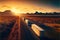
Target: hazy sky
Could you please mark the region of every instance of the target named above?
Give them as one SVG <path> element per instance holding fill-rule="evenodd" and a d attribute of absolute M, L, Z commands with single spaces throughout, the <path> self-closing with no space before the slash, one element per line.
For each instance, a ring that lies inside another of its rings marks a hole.
<path fill-rule="evenodd" d="M 60 0 L 0 0 L 0 11 L 11 10 L 17 12 L 24 13 L 28 13 L 26 12 L 32 13 L 36 11 L 43 12 L 60 12 Z"/>

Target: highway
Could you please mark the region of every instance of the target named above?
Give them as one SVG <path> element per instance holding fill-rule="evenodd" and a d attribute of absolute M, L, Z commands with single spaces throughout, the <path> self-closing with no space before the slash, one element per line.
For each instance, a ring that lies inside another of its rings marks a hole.
<path fill-rule="evenodd" d="M 60 36 L 59 35 L 60 35 L 60 33 L 58 32 L 56 32 L 55 29 L 49 26 L 45 25 L 43 23 L 41 23 L 42 21 L 41 22 L 36 21 L 32 19 L 36 17 L 32 16 L 31 17 L 30 16 L 26 16 L 26 17 L 25 16 L 24 17 L 22 16 L 22 17 L 14 17 L 13 15 L 12 17 L 5 17 L 5 16 L 3 17 L 3 16 L 0 16 L 0 17 L 2 17 L 2 18 L 0 18 L 0 21 L 2 21 L 2 22 L 0 22 L 0 29 L 2 27 L 2 29 L 4 28 L 5 30 L 3 30 L 4 31 L 0 30 L 0 40 L 59 40 L 59 38 Z M 36 27 L 34 26 L 34 27 L 32 27 L 32 24 L 38 25 Z M 26 19 L 28 20 L 28 24 L 27 25 L 25 21 Z M 37 33 L 39 33 L 39 36 L 35 32 L 34 30 L 36 30 Z M 43 31 L 40 30 L 42 28 L 43 29 Z M 4 18 L 5 18 L 5 21 L 4 21 Z M 45 18 L 42 18 L 42 19 L 45 19 Z M 39 18 L 37 17 L 38 20 Z M 60 20 L 60 18 L 58 18 Z M 40 28 L 40 27 L 42 27 Z M 36 28 L 34 29 L 34 28 Z M 45 23 L 45 22 L 44 23 Z M 1 32 L 2 31 L 2 32 Z"/>
<path fill-rule="evenodd" d="M 59 40 L 59 33 L 55 31 L 55 29 L 45 25 L 40 23 L 38 23 L 34 21 L 29 19 L 31 23 L 29 23 L 29 27 L 30 26 L 32 26 L 30 24 L 35 24 L 42 28 L 43 29 L 45 30 L 43 31 L 39 31 L 41 32 L 40 37 L 41 40 Z M 37 30 L 38 30 L 38 29 L 37 28 Z"/>

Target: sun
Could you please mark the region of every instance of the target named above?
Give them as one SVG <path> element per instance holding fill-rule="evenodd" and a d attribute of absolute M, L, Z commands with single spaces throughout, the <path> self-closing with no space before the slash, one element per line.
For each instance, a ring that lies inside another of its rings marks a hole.
<path fill-rule="evenodd" d="M 18 15 L 22 13 L 19 12 L 21 11 L 16 8 L 11 8 L 13 9 L 9 9 L 13 12 L 14 15 Z"/>

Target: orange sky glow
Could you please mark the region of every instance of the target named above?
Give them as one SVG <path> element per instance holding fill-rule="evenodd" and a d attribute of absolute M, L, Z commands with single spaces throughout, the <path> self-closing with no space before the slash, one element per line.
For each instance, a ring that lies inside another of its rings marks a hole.
<path fill-rule="evenodd" d="M 0 3 L 0 11 L 11 10 L 12 12 L 19 13 L 34 13 L 35 11 L 42 12 L 59 12 L 60 10 L 60 9 L 49 6 L 41 5 L 39 6 L 32 3 L 21 1 L 20 2 L 16 1 L 3 1 L 1 2 Z"/>

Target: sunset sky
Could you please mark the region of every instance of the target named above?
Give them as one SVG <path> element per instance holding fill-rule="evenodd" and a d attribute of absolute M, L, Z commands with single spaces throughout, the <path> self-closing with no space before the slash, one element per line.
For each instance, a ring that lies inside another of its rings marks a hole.
<path fill-rule="evenodd" d="M 59 0 L 55 1 L 56 0 L 0 0 L 0 11 L 10 10 L 17 13 L 28 13 L 26 12 L 30 13 L 34 13 L 35 11 L 42 12 L 60 12 L 60 5 Z"/>

